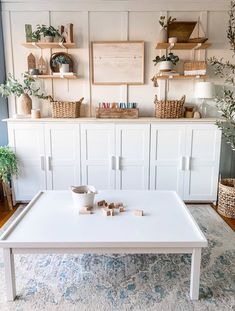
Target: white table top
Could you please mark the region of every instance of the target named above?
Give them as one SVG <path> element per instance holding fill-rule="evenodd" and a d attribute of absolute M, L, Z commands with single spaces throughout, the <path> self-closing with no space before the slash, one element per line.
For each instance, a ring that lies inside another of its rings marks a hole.
<path fill-rule="evenodd" d="M 96 209 L 92 215 L 80 215 L 73 205 L 72 196 L 70 191 L 43 191 L 26 209 L 20 217 L 1 238 L 0 243 L 0 247 L 14 247 L 25 248 L 29 247 L 42 248 L 53 247 L 57 248 L 72 247 L 141 247 L 203 247 L 207 246 L 207 241 L 185 205 L 175 192 L 167 191 L 109 191 L 100 191 L 95 198 L 95 202 L 104 199 L 110 202 L 122 202 L 126 208 L 126 212 L 121 213 L 116 216 L 104 216 L 100 209 Z M 141 209 L 145 212 L 143 217 L 134 216 L 132 210 Z"/>

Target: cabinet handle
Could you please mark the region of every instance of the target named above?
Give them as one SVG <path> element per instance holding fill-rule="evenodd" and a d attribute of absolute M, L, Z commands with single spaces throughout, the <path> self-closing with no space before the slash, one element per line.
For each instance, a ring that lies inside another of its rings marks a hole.
<path fill-rule="evenodd" d="M 120 164 L 121 160 L 121 157 L 120 156 L 116 156 L 116 170 L 121 170 L 121 162 Z"/>
<path fill-rule="evenodd" d="M 45 171 L 43 170 L 45 170 L 45 165 L 44 156 L 41 156 L 40 159 L 41 170 Z"/>
<path fill-rule="evenodd" d="M 51 161 L 51 157 L 49 156 L 47 156 L 47 167 L 50 172 L 52 169 Z"/>
<path fill-rule="evenodd" d="M 114 170 L 116 169 L 116 161 L 115 156 L 111 156 L 111 169 Z"/>
<path fill-rule="evenodd" d="M 187 162 L 186 169 L 188 172 L 191 168 L 191 157 L 189 156 L 187 158 Z"/>

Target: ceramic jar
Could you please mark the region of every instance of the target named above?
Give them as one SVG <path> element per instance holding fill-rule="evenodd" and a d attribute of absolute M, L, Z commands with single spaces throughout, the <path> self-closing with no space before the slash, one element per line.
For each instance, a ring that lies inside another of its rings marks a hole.
<path fill-rule="evenodd" d="M 159 33 L 159 35 L 158 42 L 161 43 L 167 43 L 168 36 L 167 35 L 167 30 L 163 27 L 162 27 Z"/>
<path fill-rule="evenodd" d="M 17 114 L 20 115 L 29 115 L 31 114 L 32 104 L 32 100 L 28 94 L 24 93 L 18 98 L 17 103 Z"/>
<path fill-rule="evenodd" d="M 162 71 L 171 71 L 173 69 L 173 65 L 171 61 L 163 61 L 159 63 L 159 70 Z"/>

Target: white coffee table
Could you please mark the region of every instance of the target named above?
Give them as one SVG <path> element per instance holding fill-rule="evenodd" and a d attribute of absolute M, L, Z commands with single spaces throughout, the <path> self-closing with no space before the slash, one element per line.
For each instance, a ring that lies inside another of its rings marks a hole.
<path fill-rule="evenodd" d="M 199 288 L 201 253 L 201 248 L 207 246 L 207 241 L 185 205 L 175 192 L 167 191 L 108 191 L 100 191 L 96 197 L 96 201 L 104 199 L 110 202 L 123 202 L 126 207 L 126 212 L 113 216 L 103 216 L 101 210 L 96 209 L 93 215 L 79 215 L 78 211 L 74 208 L 70 191 L 42 191 L 35 196 L 25 209 L 0 238 L 0 245 L 3 249 L 4 255 L 7 299 L 12 302 L 16 295 L 14 261 L 14 254 L 23 253 L 133 253 L 192 253 L 190 299 L 197 300 L 199 296 Z M 143 209 L 145 216 L 141 217 L 133 215 L 132 209 Z"/>

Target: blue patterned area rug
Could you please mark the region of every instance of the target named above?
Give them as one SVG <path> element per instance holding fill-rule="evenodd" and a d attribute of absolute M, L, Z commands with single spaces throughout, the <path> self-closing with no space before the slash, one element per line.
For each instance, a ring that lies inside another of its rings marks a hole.
<path fill-rule="evenodd" d="M 190 205 L 190 210 L 208 239 L 209 247 L 203 250 L 200 290 L 200 301 L 191 302 L 189 298 L 190 268 L 191 256 L 187 255 L 66 255 L 16 255 L 16 264 L 17 299 L 10 303 L 5 300 L 4 266 L 1 251 L 0 255 L 0 310 L 25 311 L 43 310 L 52 311 L 108 311 L 112 310 L 171 311 L 216 311 L 235 310 L 235 234 L 209 205 Z"/>

